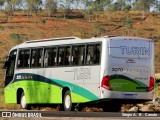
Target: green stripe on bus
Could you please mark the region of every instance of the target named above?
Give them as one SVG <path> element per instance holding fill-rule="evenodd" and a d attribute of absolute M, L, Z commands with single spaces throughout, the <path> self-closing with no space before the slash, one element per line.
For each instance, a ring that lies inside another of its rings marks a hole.
<path fill-rule="evenodd" d="M 121 75 L 112 75 L 110 78 L 110 84 L 112 91 L 119 91 L 128 92 L 126 91 L 131 92 L 145 92 L 148 87 L 147 85 L 137 80 L 134 80 L 128 77 Z M 141 88 L 139 89 L 136 88 Z"/>
<path fill-rule="evenodd" d="M 72 101 L 74 103 L 82 103 L 100 99 L 94 95 L 94 94 L 87 90 L 74 84 L 66 82 L 59 80 L 52 79 L 52 80 L 49 82 L 40 81 L 36 80 L 27 80 L 23 79 L 25 80 L 16 80 L 16 82 L 14 82 L 8 85 L 5 89 L 5 98 L 8 98 L 4 101 L 7 103 L 16 103 L 17 99 L 16 97 L 18 88 L 22 88 L 24 91 L 26 95 L 27 104 L 28 103 L 37 103 L 41 104 L 46 103 L 62 103 L 62 88 L 64 87 L 68 87 L 71 89 Z M 51 82 L 52 81 L 54 81 L 55 82 Z M 57 84 L 52 84 L 55 83 Z"/>
<path fill-rule="evenodd" d="M 53 80 L 57 83 L 63 86 L 64 87 L 69 87 L 72 91 L 73 92 L 78 94 L 90 100 L 99 100 L 99 98 L 95 95 L 86 89 L 83 88 L 79 86 L 65 81 L 52 79 Z"/>

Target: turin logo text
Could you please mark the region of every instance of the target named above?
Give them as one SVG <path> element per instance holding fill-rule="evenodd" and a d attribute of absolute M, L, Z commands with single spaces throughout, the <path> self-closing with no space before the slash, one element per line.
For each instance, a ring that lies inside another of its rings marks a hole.
<path fill-rule="evenodd" d="M 131 55 L 150 55 L 150 48 L 142 47 L 130 47 L 124 46 L 120 46 L 121 51 L 121 55 L 122 54 L 126 55 L 124 54 Z"/>

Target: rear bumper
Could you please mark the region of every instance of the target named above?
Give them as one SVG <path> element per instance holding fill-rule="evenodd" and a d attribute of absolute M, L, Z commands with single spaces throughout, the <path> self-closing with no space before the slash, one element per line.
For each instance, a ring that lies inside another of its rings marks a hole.
<path fill-rule="evenodd" d="M 154 90 L 153 90 L 149 92 L 125 92 L 113 91 L 107 90 L 103 88 L 102 87 L 101 94 L 101 99 L 113 99 L 117 100 L 115 99 L 128 100 L 126 101 L 131 100 L 147 100 L 145 101 L 149 100 L 153 100 L 154 94 Z"/>

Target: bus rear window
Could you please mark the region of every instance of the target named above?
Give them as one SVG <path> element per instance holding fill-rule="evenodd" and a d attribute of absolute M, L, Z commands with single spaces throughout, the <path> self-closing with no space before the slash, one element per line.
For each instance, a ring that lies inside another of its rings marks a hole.
<path fill-rule="evenodd" d="M 130 40 L 126 39 L 128 40 L 118 39 L 120 40 L 114 40 L 110 41 L 109 46 L 109 53 L 112 57 L 123 58 L 127 58 L 142 59 L 146 59 L 151 58 L 151 56 L 152 48 L 151 43 L 146 40 Z"/>

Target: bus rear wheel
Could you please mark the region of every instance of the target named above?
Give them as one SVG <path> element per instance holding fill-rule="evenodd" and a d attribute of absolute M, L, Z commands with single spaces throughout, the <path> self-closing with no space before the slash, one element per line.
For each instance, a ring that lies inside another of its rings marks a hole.
<path fill-rule="evenodd" d="M 72 103 L 71 94 L 69 90 L 67 90 L 64 95 L 63 100 L 63 105 L 64 111 L 71 111 L 72 109 Z"/>
<path fill-rule="evenodd" d="M 24 92 L 21 94 L 20 102 L 21 108 L 24 109 L 28 109 L 29 106 L 26 102 L 26 98 Z"/>

